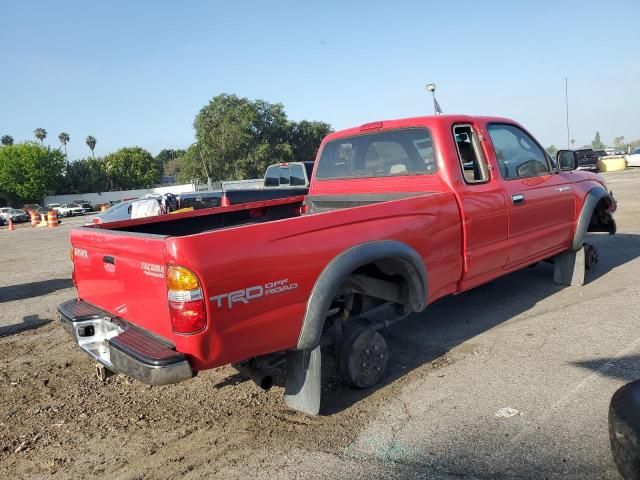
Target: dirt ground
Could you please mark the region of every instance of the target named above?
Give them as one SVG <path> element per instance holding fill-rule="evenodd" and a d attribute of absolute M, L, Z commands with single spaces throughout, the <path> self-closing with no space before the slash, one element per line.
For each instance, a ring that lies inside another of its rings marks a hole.
<path fill-rule="evenodd" d="M 56 305 L 74 296 L 70 275 L 69 229 L 85 222 L 83 218 L 67 219 L 56 229 L 21 226 L 15 232 L 0 231 L 0 478 L 112 478 L 125 479 L 170 478 L 444 478 L 619 478 L 608 451 L 607 406 L 612 393 L 625 382 L 640 377 L 640 259 L 640 169 L 606 174 L 606 180 L 619 202 L 618 236 L 592 235 L 589 241 L 600 248 L 600 262 L 584 287 L 562 288 L 552 283 L 552 266 L 544 264 L 518 272 L 461 295 L 444 299 L 385 332 L 393 363 L 381 385 L 369 391 L 356 391 L 342 385 L 328 361 L 323 390 L 323 416 L 309 417 L 286 410 L 280 385 L 265 393 L 227 367 L 202 373 L 192 380 L 167 387 L 149 387 L 122 376 L 111 377 L 104 384 L 95 378 L 93 361 L 77 347 L 56 320 Z M 507 419 L 495 415 L 506 406 L 518 412 Z"/>

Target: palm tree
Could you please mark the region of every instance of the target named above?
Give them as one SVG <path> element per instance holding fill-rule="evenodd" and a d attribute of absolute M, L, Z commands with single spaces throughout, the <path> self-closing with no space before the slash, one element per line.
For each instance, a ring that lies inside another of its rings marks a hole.
<path fill-rule="evenodd" d="M 63 145 L 65 154 L 66 170 L 68 174 L 69 166 L 66 145 L 70 140 L 70 136 L 69 134 L 65 132 L 61 132 L 58 136 L 59 142 Z"/>
<path fill-rule="evenodd" d="M 90 135 L 86 138 L 86 144 L 88 145 L 92 152 L 92 157 L 95 158 L 94 154 L 94 150 L 97 142 L 96 138 Z"/>
<path fill-rule="evenodd" d="M 0 140 L 1 143 L 5 146 L 13 145 L 14 141 L 13 137 L 9 135 L 4 135 Z"/>
<path fill-rule="evenodd" d="M 70 136 L 69 134 L 65 132 L 61 132 L 58 136 L 58 138 L 60 142 L 63 146 L 64 147 L 65 157 L 67 156 L 67 152 L 66 147 L 67 144 L 70 140 Z"/>
<path fill-rule="evenodd" d="M 44 140 L 47 136 L 47 131 L 43 128 L 37 128 L 34 130 L 34 134 L 37 139 L 41 142 L 41 146 L 42 145 Z"/>

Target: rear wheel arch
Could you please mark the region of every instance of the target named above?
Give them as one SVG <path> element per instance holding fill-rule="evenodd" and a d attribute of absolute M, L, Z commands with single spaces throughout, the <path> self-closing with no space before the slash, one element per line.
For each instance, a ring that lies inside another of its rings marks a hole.
<path fill-rule="evenodd" d="M 343 252 L 336 257 L 325 267 L 315 283 L 308 301 L 297 345 L 298 350 L 309 349 L 313 348 L 319 344 L 325 323 L 326 315 L 333 300 L 341 288 L 353 272 L 360 268 L 373 263 L 386 273 L 403 276 L 408 288 L 408 306 L 411 311 L 420 311 L 426 308 L 428 279 L 427 271 L 422 258 L 416 251 L 404 243 L 393 240 L 381 240 L 364 243 L 351 248 Z"/>
<path fill-rule="evenodd" d="M 603 223 L 601 217 L 606 211 L 613 201 L 609 192 L 602 187 L 595 187 L 587 192 L 578 221 L 572 245 L 572 250 L 577 251 L 582 247 L 587 231 L 601 231 L 608 232 L 612 234 L 616 233 L 616 224 L 610 214 L 606 214 L 606 221 L 609 223 Z"/>

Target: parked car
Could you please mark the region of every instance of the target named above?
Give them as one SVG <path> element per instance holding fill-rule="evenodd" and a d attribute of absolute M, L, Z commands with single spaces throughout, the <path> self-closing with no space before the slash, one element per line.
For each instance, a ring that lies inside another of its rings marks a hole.
<path fill-rule="evenodd" d="M 22 208 L 23 211 L 29 215 L 31 211 L 35 211 L 39 213 L 43 213 L 46 214 L 49 210 L 45 208 L 44 208 L 38 204 L 25 204 Z"/>
<path fill-rule="evenodd" d="M 93 211 L 93 206 L 91 202 L 84 200 L 75 200 L 74 199 L 73 204 L 81 206 L 84 210 L 85 214 Z"/>
<path fill-rule="evenodd" d="M 624 156 L 626 160 L 628 168 L 629 167 L 640 167 L 640 148 L 635 148 L 630 154 Z"/>
<path fill-rule="evenodd" d="M 61 204 L 59 203 L 51 203 L 46 205 L 48 210 L 52 210 L 57 211 L 59 207 L 60 209 Z"/>
<path fill-rule="evenodd" d="M 0 208 L 0 215 L 8 222 L 10 218 L 14 223 L 26 222 L 30 221 L 30 216 L 28 215 L 22 210 L 9 207 Z"/>
<path fill-rule="evenodd" d="M 285 403 L 290 408 L 316 415 L 320 407 L 322 354 L 337 352 L 336 366 L 345 383 L 358 388 L 369 388 L 382 379 L 389 361 L 388 347 L 379 330 L 447 295 L 457 294 L 549 258 L 554 258 L 554 282 L 564 285 L 581 285 L 597 257 L 584 242 L 588 231 L 615 233 L 616 202 L 599 174 L 572 171 L 579 165 L 576 152 L 560 150 L 555 167 L 542 147 L 521 125 L 507 118 L 441 115 L 370 123 L 330 134 L 321 143 L 307 195 L 74 228 L 71 232 L 74 283 L 78 297 L 57 307 L 62 324 L 82 348 L 101 365 L 100 372 L 116 371 L 155 386 L 191 379 L 197 372 L 231 363 L 263 387 L 271 385 L 263 367 L 285 363 Z M 321 353 L 321 345 L 334 347 Z"/>
<path fill-rule="evenodd" d="M 604 150 L 608 156 L 616 155 L 617 153 L 616 149 L 614 148 L 605 148 Z"/>
<path fill-rule="evenodd" d="M 84 215 L 85 211 L 84 208 L 79 205 L 75 204 L 63 204 L 55 209 L 59 215 L 68 217 L 78 215 Z"/>
<path fill-rule="evenodd" d="M 587 170 L 595 172 L 599 172 L 598 162 L 599 158 L 593 149 L 580 149 L 575 151 L 578 161 L 578 170 Z"/>
<path fill-rule="evenodd" d="M 131 213 L 132 209 L 131 205 L 134 200 L 125 201 L 116 203 L 104 211 L 92 217 L 91 220 L 87 219 L 86 223 L 100 224 L 118 221 L 127 220 L 131 218 Z"/>
<path fill-rule="evenodd" d="M 101 211 L 102 207 L 105 206 L 108 208 L 121 202 L 119 201 L 107 201 L 93 205 L 93 210 L 96 211 Z"/>

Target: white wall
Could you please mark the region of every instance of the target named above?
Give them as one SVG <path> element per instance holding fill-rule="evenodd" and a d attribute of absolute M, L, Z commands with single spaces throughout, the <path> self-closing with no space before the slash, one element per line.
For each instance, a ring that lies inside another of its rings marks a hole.
<path fill-rule="evenodd" d="M 182 193 L 191 192 L 195 190 L 195 185 L 191 183 L 187 184 L 178 185 L 148 189 L 143 189 L 122 191 L 76 194 L 60 195 L 46 196 L 43 201 L 43 206 L 53 203 L 61 203 L 59 204 L 71 203 L 75 200 L 86 200 L 94 205 L 111 201 L 121 201 L 125 199 L 138 198 L 150 193 L 171 193 L 175 194 Z"/>

